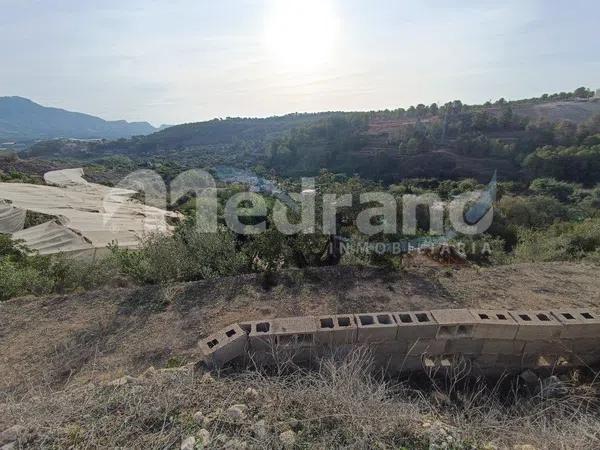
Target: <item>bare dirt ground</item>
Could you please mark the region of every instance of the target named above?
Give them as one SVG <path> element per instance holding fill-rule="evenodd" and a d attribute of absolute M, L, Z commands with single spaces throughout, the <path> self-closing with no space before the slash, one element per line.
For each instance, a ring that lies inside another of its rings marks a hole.
<path fill-rule="evenodd" d="M 192 362 L 198 359 L 196 344 L 199 338 L 236 321 L 289 316 L 370 311 L 394 311 L 461 307 L 539 309 L 570 306 L 591 307 L 600 306 L 600 279 L 597 266 L 563 263 L 527 264 L 489 268 L 461 268 L 411 267 L 399 272 L 367 268 L 339 267 L 288 272 L 282 275 L 279 285 L 269 290 L 263 289 L 259 277 L 252 275 L 161 287 L 157 286 L 109 289 L 72 295 L 14 299 L 0 305 L 0 392 L 25 391 L 42 386 L 57 388 L 74 383 L 109 380 L 123 375 L 140 373 L 150 366 L 163 367 L 171 362 Z"/>
<path fill-rule="evenodd" d="M 500 390 L 500 385 L 477 384 L 471 388 L 426 377 L 429 387 L 417 390 L 410 385 L 380 378 L 354 357 L 344 363 L 324 361 L 318 370 L 271 374 L 256 372 L 226 373 L 210 378 L 183 365 L 198 360 L 197 339 L 234 321 L 295 315 L 462 307 L 513 308 L 597 307 L 600 303 L 600 279 L 597 266 L 561 263 L 517 265 L 485 269 L 469 267 L 426 267 L 417 259 L 403 271 L 342 267 L 285 272 L 276 287 L 265 291 L 258 276 L 245 276 L 162 287 L 117 288 L 64 296 L 13 299 L 0 305 L 0 432 L 0 444 L 7 443 L 15 448 L 162 448 L 179 449 L 184 440 L 194 438 L 197 448 L 257 449 L 272 448 L 387 448 L 586 449 L 600 447 L 600 425 L 597 384 L 583 380 L 577 372 L 561 379 L 562 392 L 559 398 L 515 386 L 515 391 Z"/>

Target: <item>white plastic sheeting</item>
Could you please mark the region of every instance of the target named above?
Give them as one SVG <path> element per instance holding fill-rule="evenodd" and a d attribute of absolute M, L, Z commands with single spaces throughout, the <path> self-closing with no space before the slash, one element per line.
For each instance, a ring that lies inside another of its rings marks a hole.
<path fill-rule="evenodd" d="M 21 209 L 12 207 L 9 203 L 4 203 L 0 201 L 0 233 L 9 234 L 13 233 L 22 229 L 24 225 L 26 216 L 26 211 Z"/>
<path fill-rule="evenodd" d="M 76 255 L 87 254 L 94 256 L 98 250 L 104 250 L 111 243 L 128 248 L 137 248 L 143 235 L 156 232 L 168 234 L 173 228 L 167 224 L 167 218 L 180 218 L 180 214 L 145 205 L 131 198 L 136 192 L 131 190 L 108 187 L 88 182 L 83 179 L 83 170 L 79 168 L 48 172 L 43 176 L 48 185 L 36 185 L 16 183 L 0 183 L 0 200 L 9 201 L 11 205 L 0 204 L 0 233 L 5 228 L 17 239 L 22 239 L 29 248 L 42 254 L 65 253 Z M 16 212 L 5 212 L 9 205 L 11 210 L 32 211 L 56 217 L 53 221 L 21 231 L 14 230 Z M 6 225 L 3 224 L 2 217 L 6 217 Z"/>

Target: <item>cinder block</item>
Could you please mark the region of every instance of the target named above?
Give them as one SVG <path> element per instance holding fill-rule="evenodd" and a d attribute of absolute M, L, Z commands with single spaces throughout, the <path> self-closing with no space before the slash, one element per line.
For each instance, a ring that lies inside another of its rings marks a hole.
<path fill-rule="evenodd" d="M 315 349 L 317 330 L 317 319 L 313 316 L 306 316 L 304 317 L 280 318 L 272 320 L 272 332 L 275 337 L 275 360 L 283 362 L 287 361 L 302 362 L 310 360 L 316 355 Z"/>
<path fill-rule="evenodd" d="M 271 320 L 267 320 L 263 321 L 253 321 L 240 323 L 240 327 L 245 330 L 245 331 L 248 336 L 249 350 L 254 353 L 259 352 L 272 352 L 275 346 L 275 336 L 273 333 L 273 325 Z"/>
<path fill-rule="evenodd" d="M 525 341 L 525 345 L 523 351 L 523 355 L 556 355 L 564 353 L 569 353 L 571 350 L 565 345 L 563 340 L 547 341 L 539 341 Z"/>
<path fill-rule="evenodd" d="M 403 312 L 393 313 L 398 327 L 396 339 L 401 340 L 413 341 L 417 339 L 428 339 L 433 338 L 436 336 L 438 328 L 438 324 L 429 311 L 418 311 L 414 312 Z"/>
<path fill-rule="evenodd" d="M 248 342 L 248 337 L 244 330 L 237 324 L 233 324 L 204 339 L 200 340 L 199 345 L 205 361 L 209 365 L 217 368 L 221 368 L 226 364 L 236 358 L 244 355 Z"/>
<path fill-rule="evenodd" d="M 393 341 L 385 341 L 368 344 L 369 347 L 373 353 L 398 354 L 396 353 L 406 354 L 408 342 L 395 340 Z"/>
<path fill-rule="evenodd" d="M 333 346 L 356 343 L 358 327 L 355 322 L 355 317 L 352 315 L 331 315 L 329 316 L 322 316 L 317 319 L 317 330 L 316 339 L 318 344 Z"/>
<path fill-rule="evenodd" d="M 474 363 L 479 366 L 482 367 L 495 367 L 497 363 L 498 355 L 492 354 L 481 354 L 474 358 Z"/>
<path fill-rule="evenodd" d="M 407 344 L 407 350 L 406 354 L 410 356 L 435 355 L 435 356 L 444 354 L 446 350 L 447 340 L 431 339 L 421 339 Z"/>
<path fill-rule="evenodd" d="M 566 339 L 589 338 L 598 338 L 600 341 L 600 314 L 588 309 L 562 309 L 550 311 L 556 319 L 564 325 L 561 336 Z"/>
<path fill-rule="evenodd" d="M 481 374 L 489 376 L 499 376 L 506 373 L 518 372 L 521 368 L 521 356 L 505 355 L 499 355 L 483 354 L 473 359 L 473 374 Z"/>
<path fill-rule="evenodd" d="M 568 348 L 572 351 L 576 353 L 589 354 L 600 354 L 600 338 L 581 338 L 583 339 L 564 340 L 562 341 L 564 346 Z"/>
<path fill-rule="evenodd" d="M 550 311 L 510 311 L 511 316 L 519 325 L 515 339 L 520 340 L 544 340 L 551 341 L 560 338 L 562 330 L 565 327 L 552 315 Z"/>
<path fill-rule="evenodd" d="M 504 339 L 509 340 L 514 339 L 518 330 L 518 324 L 511 316 L 508 311 L 502 310 L 470 310 L 475 320 L 475 325 L 473 334 L 473 338 L 499 339 Z"/>
<path fill-rule="evenodd" d="M 481 351 L 482 354 L 489 355 L 511 355 L 520 356 L 522 353 L 525 345 L 525 341 L 516 340 L 494 339 L 484 339 Z"/>
<path fill-rule="evenodd" d="M 447 341 L 445 353 L 450 354 L 477 355 L 481 353 L 484 341 L 485 340 L 479 339 L 463 338 L 465 339 L 451 339 Z"/>
<path fill-rule="evenodd" d="M 313 316 L 307 316 L 305 317 L 280 318 L 272 320 L 272 333 L 276 338 L 276 344 L 280 347 L 314 346 L 317 332 L 317 319 Z"/>
<path fill-rule="evenodd" d="M 355 315 L 355 320 L 358 328 L 357 339 L 357 343 L 372 343 L 388 341 L 392 341 L 396 339 L 396 336 L 398 327 L 393 314 L 384 312 L 385 313 L 368 313 Z"/>
<path fill-rule="evenodd" d="M 446 310 L 433 310 L 430 312 L 439 325 L 437 335 L 438 339 L 447 339 L 466 338 L 473 337 L 474 328 L 476 323 L 475 318 L 468 309 L 448 309 Z"/>
<path fill-rule="evenodd" d="M 597 365 L 600 364 L 600 354 L 596 353 L 588 354 L 590 353 L 572 353 L 572 358 L 574 365 L 585 366 Z"/>
<path fill-rule="evenodd" d="M 400 373 L 405 373 L 417 371 L 421 371 L 423 368 L 423 362 L 421 357 L 396 354 L 390 359 L 389 363 L 389 367 L 393 372 Z"/>
<path fill-rule="evenodd" d="M 496 367 L 504 371 L 509 371 L 522 369 L 523 365 L 523 359 L 522 355 L 496 355 Z"/>

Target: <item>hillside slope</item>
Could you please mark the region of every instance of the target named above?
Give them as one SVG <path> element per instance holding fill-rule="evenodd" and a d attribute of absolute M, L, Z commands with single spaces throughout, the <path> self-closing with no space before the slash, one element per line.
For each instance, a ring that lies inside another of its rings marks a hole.
<path fill-rule="evenodd" d="M 236 321 L 302 315 L 467 307 L 524 309 L 543 309 L 568 306 L 600 307 L 600 280 L 597 275 L 597 266 L 563 263 L 548 263 L 497 267 L 486 269 L 464 268 L 454 270 L 417 267 L 398 272 L 367 268 L 336 267 L 288 272 L 274 289 L 265 292 L 257 276 L 251 275 L 161 287 L 122 288 L 65 296 L 16 299 L 0 304 L 0 392 L 27 389 L 40 385 L 62 386 L 66 383 L 106 380 L 127 374 L 138 374 L 150 366 L 162 367 L 172 358 L 189 362 L 198 360 L 196 345 L 199 338 Z"/>
<path fill-rule="evenodd" d="M 600 446 L 598 388 L 591 374 L 574 373 L 560 378 L 560 393 L 539 389 L 555 377 L 537 379 L 526 385 L 511 384 L 510 380 L 488 385 L 482 379 L 472 386 L 437 379 L 431 374 L 397 382 L 374 373 L 363 353 L 354 353 L 347 359 L 326 360 L 315 370 L 274 373 L 251 372 L 206 374 L 188 364 L 198 361 L 197 339 L 232 322 L 251 319 L 338 312 L 383 311 L 466 307 L 530 309 L 567 307 L 599 307 L 600 283 L 595 266 L 561 263 L 496 267 L 491 269 L 414 267 L 400 273 L 368 268 L 335 267 L 283 273 L 278 286 L 266 292 L 255 275 L 160 287 L 110 289 L 74 295 L 16 299 L 0 304 L 0 431 L 0 444 L 14 442 L 15 448 L 218 448 L 230 449 L 297 448 L 405 448 L 418 449 L 443 448 L 588 449 Z M 194 438 L 197 446 L 181 446 Z"/>
<path fill-rule="evenodd" d="M 600 101 L 565 101 L 544 103 L 527 105 L 517 105 L 514 109 L 517 114 L 536 120 L 546 120 L 551 122 L 555 122 L 563 120 L 567 120 L 579 124 L 585 122 L 600 113 Z"/>
<path fill-rule="evenodd" d="M 153 126 L 146 122 L 107 121 L 91 115 L 43 106 L 21 97 L 0 97 L 0 141 L 17 140 L 28 140 L 62 138 L 94 139 L 99 138 L 114 139 L 149 134 L 157 130 Z"/>

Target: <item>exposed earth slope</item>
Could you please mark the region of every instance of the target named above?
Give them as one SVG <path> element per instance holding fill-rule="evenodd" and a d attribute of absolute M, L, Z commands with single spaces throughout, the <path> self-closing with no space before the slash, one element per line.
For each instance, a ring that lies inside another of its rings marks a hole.
<path fill-rule="evenodd" d="M 172 358 L 190 362 L 199 359 L 196 344 L 199 338 L 236 321 L 303 315 L 468 307 L 473 308 L 542 309 L 561 306 L 600 307 L 600 280 L 597 266 L 565 263 L 523 264 L 482 269 L 464 267 L 459 269 L 414 267 L 402 272 L 391 272 L 379 269 L 340 267 L 287 272 L 277 287 L 265 292 L 257 276 L 252 275 L 159 287 L 117 288 L 66 296 L 16 299 L 0 304 L 0 390 L 26 389 L 45 383 L 57 387 L 77 381 L 105 380 L 126 374 L 136 374 L 151 366 L 162 367 Z"/>
<path fill-rule="evenodd" d="M 264 374 L 253 372 L 205 375 L 183 365 L 198 360 L 197 338 L 238 320 L 306 314 L 457 307 L 514 308 L 544 308 L 564 306 L 597 307 L 600 303 L 600 282 L 596 266 L 563 263 L 524 264 L 486 269 L 466 268 L 414 267 L 398 273 L 368 268 L 337 267 L 283 273 L 278 286 L 266 292 L 255 275 L 159 287 L 124 287 L 66 296 L 13 299 L 0 305 L 0 431 L 0 444 L 7 443 L 15 448 L 212 448 L 235 449 L 294 448 L 409 448 L 413 449 L 450 448 L 578 449 L 599 448 L 598 392 L 593 381 L 576 373 L 561 378 L 557 389 L 547 383 L 555 378 L 536 379 L 526 386 L 511 388 L 511 384 L 460 386 L 425 376 L 402 385 L 374 374 L 359 353 L 344 361 L 325 361 L 318 370 Z"/>

